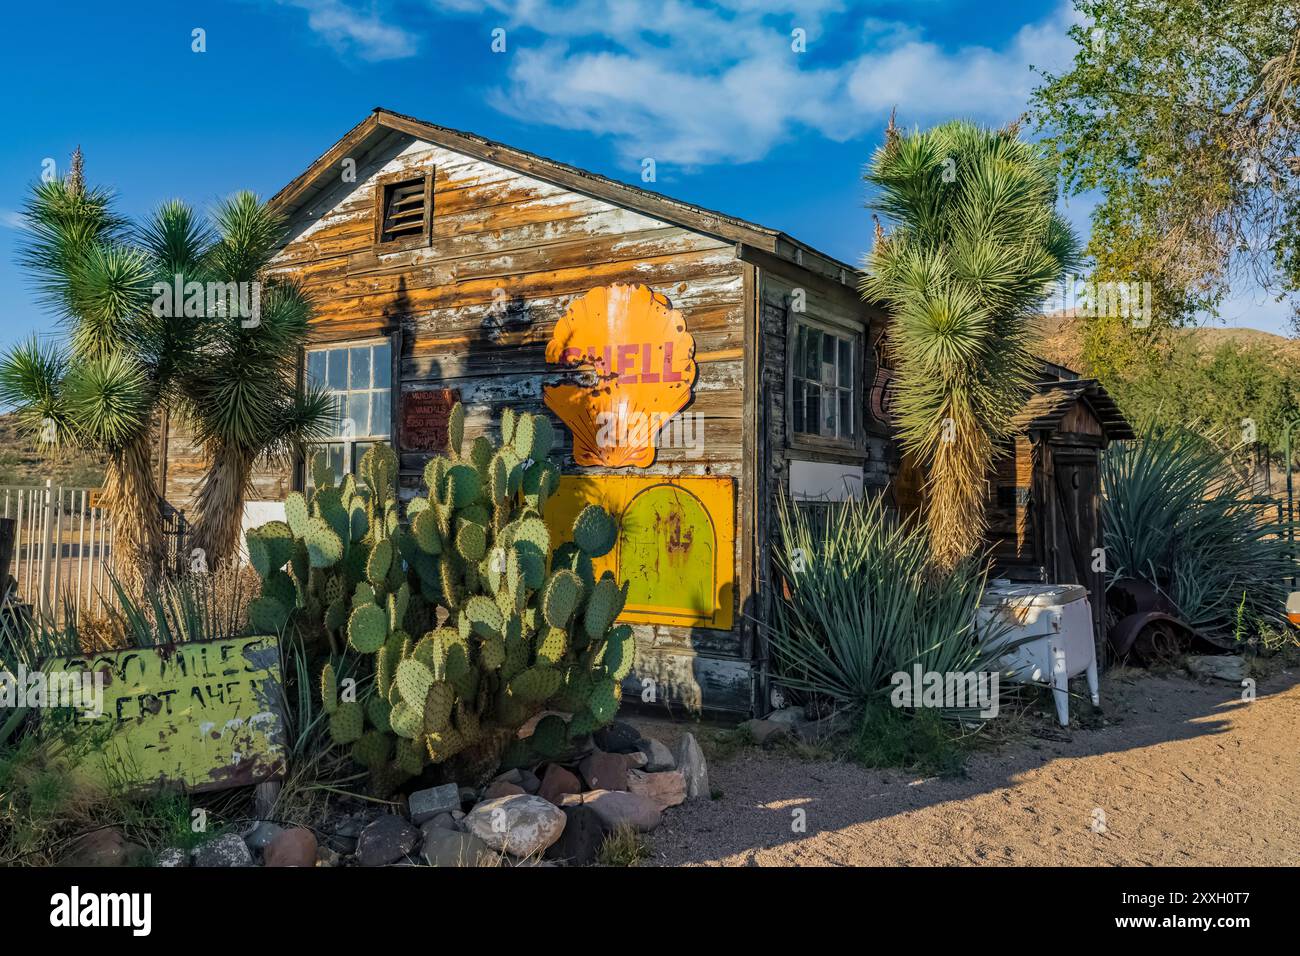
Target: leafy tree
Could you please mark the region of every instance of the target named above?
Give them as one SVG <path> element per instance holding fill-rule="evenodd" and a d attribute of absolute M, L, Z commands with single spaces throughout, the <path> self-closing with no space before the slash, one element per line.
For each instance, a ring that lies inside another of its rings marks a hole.
<path fill-rule="evenodd" d="M 1046 142 L 1058 151 L 1061 169 L 1070 192 L 1102 191 L 1087 249 L 1100 280 L 1151 281 L 1156 300 L 1155 323 L 1181 325 L 1200 310 L 1215 311 L 1236 277 L 1249 276 L 1280 295 L 1300 288 L 1300 18 L 1300 5 L 1279 0 L 1074 0 L 1083 21 L 1070 29 L 1078 48 L 1071 68 L 1059 75 L 1047 73 L 1033 97 L 1033 108 Z"/>
<path fill-rule="evenodd" d="M 1167 343 L 1136 353 L 1133 361 L 1103 380 L 1129 419 L 1168 430 L 1193 429 L 1215 438 L 1243 476 L 1247 476 L 1268 457 L 1279 461 L 1285 424 L 1300 417 L 1300 366 L 1295 359 L 1259 345 L 1225 342 L 1209 349 L 1198 343 L 1193 336 L 1184 333 L 1173 336 Z"/>
<path fill-rule="evenodd" d="M 1050 289 L 1075 264 L 1078 241 L 1056 211 L 1055 163 L 1042 150 L 1021 140 L 1014 126 L 996 132 L 959 121 L 902 136 L 890 122 L 885 144 L 874 155 L 865 179 L 879 189 L 871 206 L 891 222 L 889 233 L 879 224 L 862 285 L 863 296 L 887 303 L 892 314 L 889 343 L 898 372 L 897 416 L 902 445 L 926 470 L 927 524 L 938 565 L 950 568 L 979 548 L 985 531 L 984 484 L 997 444 L 1011 432 L 1011 421 L 1037 371 L 1031 348 L 1031 325 Z"/>

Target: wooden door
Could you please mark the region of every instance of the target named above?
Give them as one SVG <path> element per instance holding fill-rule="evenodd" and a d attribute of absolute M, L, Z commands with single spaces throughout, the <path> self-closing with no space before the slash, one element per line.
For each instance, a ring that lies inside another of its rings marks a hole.
<path fill-rule="evenodd" d="M 1046 565 L 1051 582 L 1081 584 L 1088 589 L 1093 614 L 1094 632 L 1100 662 L 1103 649 L 1105 621 L 1105 580 L 1104 565 L 1100 558 L 1103 546 L 1100 513 L 1100 482 L 1098 450 L 1092 447 L 1054 445 L 1052 451 L 1051 506 L 1049 520 L 1053 525 Z"/>

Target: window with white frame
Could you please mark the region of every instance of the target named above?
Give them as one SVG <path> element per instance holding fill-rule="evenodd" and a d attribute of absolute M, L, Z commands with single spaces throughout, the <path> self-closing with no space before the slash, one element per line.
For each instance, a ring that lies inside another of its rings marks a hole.
<path fill-rule="evenodd" d="M 856 340 L 851 334 L 842 335 L 798 321 L 795 325 L 791 370 L 791 397 L 790 424 L 792 434 L 848 442 L 854 441 L 857 435 L 860 388 L 856 359 Z"/>
<path fill-rule="evenodd" d="M 392 408 L 391 353 L 388 339 L 366 342 L 338 344 L 308 350 L 306 356 L 307 385 L 325 388 L 334 399 L 335 416 L 330 435 L 308 449 L 309 458 L 321 452 L 326 453 L 337 480 L 347 473 L 355 473 L 361 458 L 373 443 L 390 440 Z M 312 479 L 310 466 L 305 476 L 309 487 Z"/>

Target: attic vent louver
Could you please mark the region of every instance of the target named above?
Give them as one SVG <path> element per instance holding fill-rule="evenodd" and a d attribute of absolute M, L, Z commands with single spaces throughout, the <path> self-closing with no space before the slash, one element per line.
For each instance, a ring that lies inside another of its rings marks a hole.
<path fill-rule="evenodd" d="M 379 182 L 379 193 L 376 197 L 376 244 L 406 248 L 428 243 L 431 231 L 432 197 L 432 174 L 411 177 Z"/>

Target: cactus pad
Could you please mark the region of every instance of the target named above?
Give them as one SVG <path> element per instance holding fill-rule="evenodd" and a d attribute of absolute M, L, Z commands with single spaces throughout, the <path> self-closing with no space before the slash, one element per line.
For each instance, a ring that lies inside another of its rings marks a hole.
<path fill-rule="evenodd" d="M 355 607 L 348 621 L 348 632 L 349 644 L 355 649 L 363 653 L 373 653 L 382 647 L 388 634 L 387 615 L 376 604 L 362 604 Z"/>
<path fill-rule="evenodd" d="M 356 702 L 346 702 L 339 704 L 336 710 L 331 714 L 329 725 L 331 737 L 334 743 L 341 745 L 351 744 L 361 737 L 364 727 L 364 712 L 361 705 Z"/>
<path fill-rule="evenodd" d="M 434 680 L 434 674 L 424 663 L 412 657 L 400 662 L 397 666 L 394 679 L 402 699 L 410 708 L 423 707 L 428 691 Z"/>
<path fill-rule="evenodd" d="M 573 542 L 586 554 L 592 558 L 602 557 L 612 549 L 615 542 L 617 529 L 613 520 L 607 512 L 595 505 L 587 505 L 575 520 L 573 530 Z"/>

